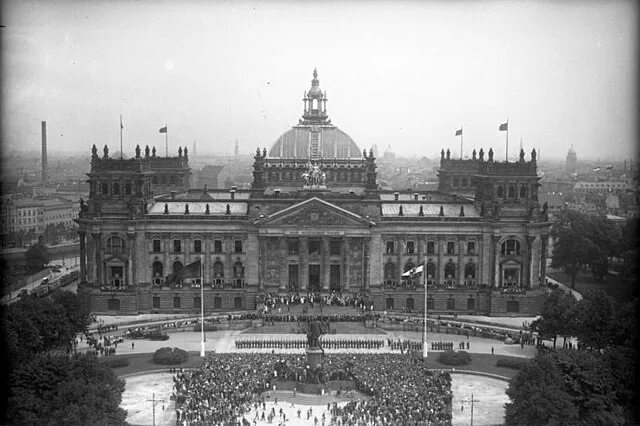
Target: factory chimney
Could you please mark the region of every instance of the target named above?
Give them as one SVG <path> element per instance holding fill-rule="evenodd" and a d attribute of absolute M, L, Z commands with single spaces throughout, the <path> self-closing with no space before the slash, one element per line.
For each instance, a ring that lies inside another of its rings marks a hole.
<path fill-rule="evenodd" d="M 42 186 L 45 187 L 47 182 L 47 146 L 46 125 L 46 121 L 41 121 L 42 143 Z"/>

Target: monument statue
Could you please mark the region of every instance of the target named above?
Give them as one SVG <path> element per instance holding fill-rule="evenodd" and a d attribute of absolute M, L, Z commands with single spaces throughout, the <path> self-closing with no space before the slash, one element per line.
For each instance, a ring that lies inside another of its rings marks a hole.
<path fill-rule="evenodd" d="M 326 173 L 321 170 L 317 164 L 313 164 L 309 162 L 307 165 L 308 169 L 301 175 L 304 181 L 304 186 L 309 187 L 317 187 L 324 186 L 326 181 Z"/>
<path fill-rule="evenodd" d="M 322 334 L 322 326 L 319 320 L 313 320 L 309 324 L 307 332 L 308 348 L 313 349 L 321 349 L 319 338 Z"/>

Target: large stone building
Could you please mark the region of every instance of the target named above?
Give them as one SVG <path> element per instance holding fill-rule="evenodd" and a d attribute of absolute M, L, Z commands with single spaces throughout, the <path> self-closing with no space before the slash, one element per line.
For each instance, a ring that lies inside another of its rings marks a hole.
<path fill-rule="evenodd" d="M 428 288 L 427 306 L 431 313 L 532 315 L 539 310 L 545 273 L 545 248 L 550 223 L 539 205 L 535 150 L 527 162 L 522 151 L 518 162 L 494 162 L 492 149 L 470 160 L 454 160 L 442 154 L 440 169 L 440 191 L 408 192 L 381 191 L 377 185 L 376 159 L 372 151 L 361 150 L 349 135 L 332 124 L 327 115 L 327 99 L 314 72 L 311 89 L 305 93 L 303 114 L 298 124 L 284 133 L 270 148 L 255 151 L 251 190 L 191 189 L 159 196 L 153 194 L 153 165 L 146 155 L 122 160 L 93 154 L 89 176 L 91 194 L 79 217 L 81 245 L 81 292 L 94 312 L 119 314 L 147 312 L 199 312 L 202 284 L 206 311 L 254 308 L 259 293 L 315 292 L 369 295 L 378 311 L 423 310 L 424 280 Z M 202 277 L 167 283 L 166 276 L 199 259 L 203 262 Z M 454 194 L 456 188 L 471 196 Z"/>

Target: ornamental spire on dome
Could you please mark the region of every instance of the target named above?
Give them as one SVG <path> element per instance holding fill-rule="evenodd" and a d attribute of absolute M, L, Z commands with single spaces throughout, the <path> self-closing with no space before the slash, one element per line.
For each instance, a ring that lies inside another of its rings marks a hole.
<path fill-rule="evenodd" d="M 304 112 L 299 124 L 312 125 L 331 124 L 327 114 L 326 107 L 327 97 L 325 92 L 320 89 L 317 68 L 314 68 L 311 88 L 306 92 L 303 100 L 304 104 Z"/>

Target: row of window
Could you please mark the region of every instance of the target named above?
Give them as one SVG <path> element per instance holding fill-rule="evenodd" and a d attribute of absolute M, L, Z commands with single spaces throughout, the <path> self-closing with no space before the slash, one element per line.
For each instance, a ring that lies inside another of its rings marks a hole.
<path fill-rule="evenodd" d="M 507 313 L 517 313 L 520 311 L 519 306 L 519 301 L 507 301 L 506 307 Z M 395 310 L 395 300 L 392 296 L 386 299 L 385 304 L 387 310 Z M 465 309 L 470 311 L 476 309 L 476 300 L 473 298 L 468 298 Z M 411 310 L 415 309 L 415 299 L 410 297 L 405 300 L 405 308 Z M 448 298 L 446 310 L 453 311 L 456 309 L 456 303 L 455 298 Z M 427 300 L 427 310 L 435 310 L 435 300 L 430 297 Z"/>
<path fill-rule="evenodd" d="M 120 299 L 112 298 L 107 300 L 107 309 L 110 311 L 119 311 L 121 308 L 121 303 Z M 174 309 L 181 309 L 183 306 L 183 301 L 181 297 L 175 296 L 172 300 L 172 305 Z M 152 296 L 152 305 L 153 309 L 161 309 L 161 298 L 158 296 Z M 192 307 L 195 309 L 201 309 L 201 299 L 199 295 L 192 298 Z M 222 309 L 222 297 L 218 296 L 214 296 L 214 309 Z M 242 297 L 234 297 L 234 309 L 243 309 Z"/>
<path fill-rule="evenodd" d="M 516 187 L 510 186 L 506 192 L 504 186 L 497 186 L 497 198 L 504 198 L 505 196 L 512 199 L 516 197 Z M 528 194 L 528 188 L 525 186 L 521 186 L 519 193 L 519 198 L 527 198 Z"/>
<path fill-rule="evenodd" d="M 223 240 L 213 240 L 213 254 L 219 254 L 223 253 Z M 172 252 L 177 253 L 183 252 L 183 241 L 175 239 L 176 240 L 172 240 Z M 194 253 L 203 253 L 203 245 L 202 240 L 197 239 L 193 240 L 193 244 L 192 248 Z M 162 252 L 162 242 L 159 238 L 152 241 L 152 250 L 154 253 L 158 253 Z M 243 240 L 234 240 L 233 245 L 233 253 L 243 253 Z"/>
<path fill-rule="evenodd" d="M 109 185 L 106 181 L 100 184 L 100 191 L 102 195 L 121 195 L 121 185 L 117 182 L 113 182 L 111 186 L 111 193 L 109 190 Z M 127 181 L 124 185 L 123 195 L 132 195 L 132 183 Z"/>
<path fill-rule="evenodd" d="M 384 280 L 395 280 L 397 277 L 398 270 L 396 265 L 391 262 L 387 262 L 384 266 Z M 444 277 L 450 279 L 455 279 L 457 274 L 457 264 L 450 262 L 445 265 L 444 272 Z M 476 265 L 470 262 L 465 265 L 464 272 L 464 278 L 471 279 L 475 279 L 476 275 Z M 427 279 L 434 278 L 436 273 L 436 264 L 427 261 L 426 268 Z M 416 266 L 412 263 L 407 263 L 404 267 L 403 272 L 411 271 Z"/>
<path fill-rule="evenodd" d="M 388 254 L 396 254 L 399 244 L 395 241 L 387 241 L 385 253 Z M 405 245 L 405 254 L 414 254 L 417 252 L 416 247 L 416 242 L 412 241 L 407 241 Z M 446 249 L 445 254 L 452 255 L 456 254 L 456 241 L 448 241 L 446 245 Z M 476 241 L 468 241 L 466 245 L 467 249 L 467 254 L 472 255 L 476 254 Z M 427 254 L 434 254 L 435 252 L 436 245 L 434 241 L 427 241 L 426 246 L 426 250 Z"/>

